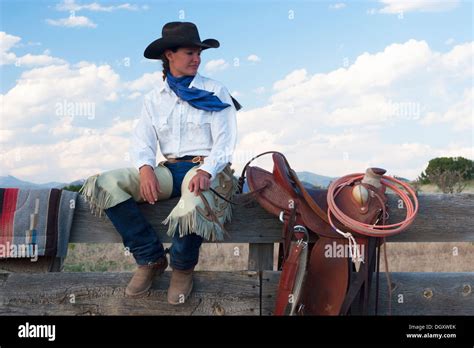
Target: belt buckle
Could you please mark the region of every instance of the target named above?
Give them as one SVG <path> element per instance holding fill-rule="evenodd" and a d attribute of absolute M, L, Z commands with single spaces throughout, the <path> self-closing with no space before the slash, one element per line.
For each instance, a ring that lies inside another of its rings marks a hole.
<path fill-rule="evenodd" d="M 201 163 L 202 161 L 202 156 L 197 156 L 192 159 L 192 163 Z"/>

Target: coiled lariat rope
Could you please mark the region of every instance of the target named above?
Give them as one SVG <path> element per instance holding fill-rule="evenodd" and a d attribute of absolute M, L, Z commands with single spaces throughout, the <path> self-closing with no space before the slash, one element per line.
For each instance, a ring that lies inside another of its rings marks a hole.
<path fill-rule="evenodd" d="M 333 215 L 340 223 L 354 231 L 361 234 L 373 237 L 385 237 L 392 236 L 401 232 L 406 229 L 412 224 L 417 213 L 419 204 L 414 189 L 409 185 L 399 180 L 389 176 L 382 176 L 381 180 L 381 184 L 389 188 L 401 198 L 406 208 L 406 216 L 404 220 L 400 222 L 386 225 L 384 224 L 366 224 L 353 219 L 348 216 L 338 208 L 335 202 L 336 197 L 344 187 L 349 186 L 364 178 L 364 174 L 357 173 L 344 176 L 332 182 L 329 187 L 327 195 L 328 209 L 328 216 L 330 224 L 338 233 L 344 234 L 346 233 L 337 229 L 332 220 L 331 215 Z M 386 207 L 381 196 L 367 185 L 360 183 L 369 190 L 370 194 L 377 198 L 381 205 L 382 213 L 384 220 L 386 216 Z M 396 185 L 400 185 L 403 189 L 401 189 Z"/>

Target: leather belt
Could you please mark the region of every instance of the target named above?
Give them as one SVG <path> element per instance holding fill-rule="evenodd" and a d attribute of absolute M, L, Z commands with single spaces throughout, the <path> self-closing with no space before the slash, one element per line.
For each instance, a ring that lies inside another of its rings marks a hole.
<path fill-rule="evenodd" d="M 193 156 L 195 157 L 189 156 L 184 156 L 186 157 L 178 158 L 167 158 L 167 162 L 171 163 L 186 162 L 197 163 L 202 163 L 204 162 L 204 158 L 206 158 L 206 156 Z"/>

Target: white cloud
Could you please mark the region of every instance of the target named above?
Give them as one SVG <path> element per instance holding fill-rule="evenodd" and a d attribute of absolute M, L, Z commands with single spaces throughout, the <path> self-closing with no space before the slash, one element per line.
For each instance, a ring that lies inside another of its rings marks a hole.
<path fill-rule="evenodd" d="M 457 72 L 461 74 L 467 74 L 467 76 L 474 76 L 473 65 L 472 59 L 474 55 L 474 42 L 455 45 L 448 53 L 442 55 L 441 59 L 441 63 L 443 67 L 447 68 L 454 73 Z"/>
<path fill-rule="evenodd" d="M 416 12 L 416 11 L 423 12 L 438 12 L 450 10 L 455 8 L 459 5 L 460 1 L 458 0 L 379 0 L 380 3 L 384 5 L 384 7 L 378 11 L 380 13 L 397 14 L 401 13 Z"/>
<path fill-rule="evenodd" d="M 59 122 L 53 125 L 53 127 L 49 129 L 49 131 L 52 135 L 57 136 L 62 136 L 72 134 L 75 130 L 72 125 L 73 117 L 62 117 L 59 121 Z"/>
<path fill-rule="evenodd" d="M 346 7 L 346 4 L 344 3 L 335 3 L 337 4 L 330 5 L 329 8 L 335 10 L 337 10 L 342 9 Z"/>
<path fill-rule="evenodd" d="M 470 159 L 474 159 L 474 148 L 471 144 L 471 146 L 466 146 L 461 144 L 455 143 L 452 143 L 448 144 L 445 148 L 437 149 L 435 151 L 435 156 L 432 157 L 457 157 L 459 156 L 464 157 Z"/>
<path fill-rule="evenodd" d="M 3 114 L 8 116 L 3 121 L 2 127 L 6 128 L 19 127 L 40 123 L 55 124 L 62 115 L 58 115 L 58 106 L 67 103 L 77 109 L 84 106 L 88 109 L 90 105 L 102 104 L 106 99 L 113 100 L 120 85 L 120 78 L 109 65 L 98 66 L 94 64 L 83 64 L 72 67 L 68 64 L 56 65 L 33 69 L 22 73 L 15 86 L 5 94 L 0 96 L 0 101 L 3 105 Z M 85 114 L 83 116 L 90 116 Z"/>
<path fill-rule="evenodd" d="M 114 91 L 112 92 L 105 97 L 105 100 L 108 101 L 117 101 L 119 97 L 117 93 L 117 92 Z"/>
<path fill-rule="evenodd" d="M 68 27 L 87 27 L 94 28 L 98 26 L 87 17 L 83 16 L 69 16 L 69 17 L 56 20 L 50 19 L 46 19 L 46 22 L 51 25 L 55 26 Z"/>
<path fill-rule="evenodd" d="M 37 55 L 27 54 L 23 56 L 19 58 L 18 57 L 16 64 L 20 66 L 40 66 L 56 64 L 63 64 L 67 62 L 64 60 L 47 55 Z"/>
<path fill-rule="evenodd" d="M 325 74 L 317 74 L 313 76 L 306 76 L 305 70 L 298 70 L 291 73 L 282 80 L 274 83 L 274 88 L 277 92 L 269 98 L 273 106 L 286 105 L 287 110 L 294 108 L 298 111 L 310 114 L 319 114 L 319 122 L 328 125 L 381 123 L 404 117 L 419 118 L 423 108 L 429 108 L 425 112 L 431 112 L 430 107 L 440 102 L 439 94 L 445 93 L 450 102 L 443 105 L 453 105 L 451 101 L 459 99 L 459 92 L 449 88 L 448 92 L 435 90 L 439 86 L 462 87 L 463 83 L 468 84 L 472 75 L 472 43 L 457 46 L 445 54 L 431 51 L 426 42 L 410 40 L 403 44 L 392 44 L 383 51 L 375 54 L 364 53 L 358 57 L 354 63 L 346 69 L 341 68 Z M 400 114 L 401 109 L 412 106 L 413 115 Z M 394 88 L 395 84 L 404 88 Z M 420 90 L 430 91 L 421 93 Z"/>
<path fill-rule="evenodd" d="M 74 136 L 52 144 L 20 145 L 3 152 L 0 158 L 0 165 L 6 173 L 31 182 L 42 183 L 53 181 L 68 182 L 89 176 L 107 170 L 132 166 L 128 154 L 131 121 L 125 121 L 105 130 L 89 129 L 82 129 L 75 127 Z"/>
<path fill-rule="evenodd" d="M 120 136 L 129 136 L 134 125 L 135 120 L 131 119 L 122 121 L 119 119 L 115 119 L 113 124 L 112 127 L 106 129 L 106 133 L 109 135 Z"/>
<path fill-rule="evenodd" d="M 84 61 L 71 65 L 67 63 L 50 65 L 25 71 L 19 76 L 15 85 L 4 94 L 0 94 L 0 102 L 2 106 L 2 123 L 0 127 L 6 143 L 13 138 L 12 134 L 18 134 L 23 141 L 28 143 L 29 136 L 25 132 L 25 127 L 29 128 L 28 132 L 36 134 L 51 132 L 55 139 L 73 134 L 72 122 L 67 123 L 67 118 L 72 116 L 79 120 L 93 120 L 96 116 L 97 109 L 106 107 L 106 102 L 115 102 L 119 100 L 119 96 L 133 100 L 155 87 L 161 87 L 163 84 L 161 71 L 146 73 L 137 79 L 126 82 L 120 81 L 120 76 L 108 65 L 97 65 Z M 20 40 L 4 40 L 7 49 Z M 55 62 L 65 62 L 58 59 L 44 61 L 45 65 L 48 61 Z M 27 64 L 28 55 L 23 58 Z M 39 59 L 35 59 L 35 63 L 39 63 Z M 74 126 L 78 123 L 74 121 Z"/>
<path fill-rule="evenodd" d="M 459 45 L 444 53 L 432 50 L 425 41 L 410 40 L 402 44 L 392 44 L 380 52 L 360 54 L 352 65 L 324 73 L 309 74 L 306 69 L 295 70 L 273 84 L 273 92 L 267 105 L 251 110 L 239 112 L 239 152 L 252 153 L 273 149 L 282 149 L 297 170 L 307 170 L 322 174 L 335 176 L 364 170 L 367 166 L 382 166 L 397 175 L 414 178 L 422 171 L 428 160 L 446 152 L 448 144 L 454 140 L 460 140 L 448 153 L 455 155 L 465 155 L 472 146 L 472 140 L 469 135 L 473 128 L 472 121 L 473 100 L 472 89 L 472 70 L 473 47 L 471 42 Z M 442 140 L 433 131 L 432 125 L 441 122 L 448 124 Z M 242 166 L 244 161 L 237 161 L 236 166 Z"/>
<path fill-rule="evenodd" d="M 274 83 L 273 88 L 274 90 L 279 91 L 284 90 L 302 83 L 308 78 L 306 69 L 300 69 L 292 72 L 283 79 Z"/>
<path fill-rule="evenodd" d="M 22 178 L 22 180 L 24 180 L 23 178 L 30 178 L 34 179 L 31 181 L 36 182 L 36 177 L 34 176 L 38 173 L 42 173 L 46 172 L 50 169 L 49 165 L 45 162 L 44 163 L 36 165 L 27 165 L 15 168 L 12 169 L 9 173 L 14 176 L 18 178 Z M 49 182 L 51 180 L 43 180 L 41 183 Z"/>
<path fill-rule="evenodd" d="M 134 92 L 130 94 L 126 97 L 129 99 L 133 100 L 141 96 L 143 94 L 139 92 Z"/>
<path fill-rule="evenodd" d="M 216 60 L 212 60 L 208 62 L 207 63 L 205 66 L 205 70 L 210 73 L 213 73 L 218 71 L 222 71 L 228 68 L 229 66 L 229 64 L 223 59 L 220 59 Z"/>
<path fill-rule="evenodd" d="M 43 124 L 37 124 L 30 129 L 31 133 L 37 133 L 41 132 L 44 133 L 48 131 L 48 129 L 47 125 Z"/>
<path fill-rule="evenodd" d="M 8 34 L 5 32 L 0 32 L 0 65 L 14 64 L 17 66 L 24 66 L 28 67 L 35 66 L 40 66 L 54 64 L 61 64 L 66 62 L 61 59 L 54 57 L 50 56 L 50 51 L 46 50 L 40 55 L 34 55 L 29 53 L 21 57 L 17 57 L 16 54 L 10 51 L 12 48 L 20 46 L 21 37 Z"/>
<path fill-rule="evenodd" d="M 444 42 L 446 45 L 451 45 L 455 42 L 454 38 L 450 38 L 448 39 Z"/>
<path fill-rule="evenodd" d="M 135 80 L 131 81 L 126 84 L 127 88 L 132 91 L 144 91 L 146 92 L 154 88 L 161 88 L 164 83 L 162 78 L 163 74 L 162 71 L 157 71 L 153 73 L 145 73 L 139 78 Z"/>
<path fill-rule="evenodd" d="M 256 63 L 261 61 L 261 58 L 254 54 L 252 54 L 247 57 L 247 59 L 248 61 Z"/>
<path fill-rule="evenodd" d="M 146 5 L 140 6 L 134 4 L 126 3 L 118 5 L 104 6 L 96 2 L 85 4 L 79 4 L 74 1 L 76 0 L 65 0 L 55 6 L 56 10 L 61 11 L 66 11 L 70 12 L 70 16 L 67 18 L 63 18 L 55 20 L 53 19 L 47 19 L 46 22 L 51 25 L 65 27 L 88 27 L 93 28 L 97 27 L 97 24 L 87 17 L 83 16 L 76 16 L 76 12 L 82 11 L 103 12 L 111 12 L 119 10 L 137 11 L 142 10 L 147 10 L 150 8 Z"/>
<path fill-rule="evenodd" d="M 0 65 L 10 64 L 14 63 L 16 59 L 16 55 L 14 53 L 10 52 L 9 52 L 11 48 L 15 46 L 21 39 L 20 37 L 12 35 L 10 35 L 5 32 L 1 31 L 0 34 Z"/>
<path fill-rule="evenodd" d="M 302 122 L 295 117 L 291 117 L 287 122 L 283 122 L 280 117 L 273 120 L 279 127 L 267 127 L 266 131 L 258 130 L 252 131 L 240 136 L 240 140 L 237 149 L 245 156 L 239 156 L 233 161 L 233 165 L 237 172 L 241 171 L 247 160 L 259 153 L 270 150 L 284 152 L 293 168 L 298 171 L 308 171 L 329 176 L 340 176 L 352 173 L 364 172 L 367 167 L 380 167 L 388 170 L 388 175 L 395 175 L 415 179 L 425 168 L 430 159 L 442 156 L 462 156 L 474 159 L 472 147 L 459 145 L 438 146 L 417 142 L 384 142 L 384 132 L 377 130 L 372 130 L 368 128 L 346 128 L 340 133 L 335 133 L 328 130 L 317 130 L 317 121 L 304 123 L 305 127 L 297 127 L 287 130 L 289 122 Z M 254 112 L 244 117 L 242 112 L 239 116 L 239 129 L 249 122 L 252 116 L 263 114 Z M 262 166 L 271 171 L 271 163 L 268 159 L 262 162 Z M 256 125 L 251 123 L 247 128 Z"/>
<path fill-rule="evenodd" d="M 402 44 L 390 44 L 382 52 L 362 53 L 350 66 L 323 73 L 310 74 L 308 69 L 300 69 L 289 73 L 273 84 L 273 92 L 267 105 L 256 109 L 239 112 L 239 129 L 238 160 L 233 162 L 238 172 L 251 155 L 271 149 L 283 151 L 297 170 L 306 170 L 333 176 L 362 171 L 369 166 L 385 167 L 392 174 L 414 178 L 424 169 L 428 160 L 441 155 L 472 157 L 472 141 L 463 135 L 472 129 L 472 81 L 472 43 L 459 44 L 446 53 L 433 51 L 425 41 L 410 40 Z M 116 119 L 102 130 L 86 128 L 68 120 L 67 115 L 56 115 L 57 103 L 72 103 L 77 106 L 92 105 L 99 107 L 106 104 L 105 100 L 117 100 L 119 95 L 135 99 L 162 82 L 161 71 L 146 73 L 133 81 L 121 82 L 117 73 L 109 65 L 97 65 L 82 61 L 74 65 L 56 64 L 23 72 L 14 87 L 0 97 L 6 117 L 0 132 L 2 143 L 0 167 L 22 179 L 37 182 L 76 180 L 102 171 L 132 165 L 127 159 L 129 133 L 134 121 Z M 444 144 L 438 140 L 434 146 L 429 137 L 430 127 L 437 124 L 447 124 Z M 45 134 L 52 139 L 47 144 L 25 145 L 32 134 L 41 135 Z M 21 40 L 11 35 L 2 44 L 2 52 L 8 54 L 11 48 Z M 412 114 L 399 111 L 410 105 L 415 105 Z M 460 131 L 451 139 L 450 128 Z M 404 127 L 410 127 L 412 135 L 403 132 Z M 265 92 L 265 88 L 261 87 L 254 92 Z"/>
<path fill-rule="evenodd" d="M 132 81 L 120 81 L 120 76 L 108 65 L 97 65 L 84 60 L 72 65 L 62 60 L 49 60 L 42 57 L 50 53 L 46 50 L 43 55 L 38 56 L 26 55 L 23 62 L 34 64 L 53 62 L 65 62 L 31 69 L 21 73 L 13 87 L 0 96 L 0 103 L 2 107 L 2 120 L 0 130 L 0 167 L 4 173 L 37 183 L 52 181 L 70 181 L 86 177 L 101 171 L 121 167 L 131 166 L 128 153 L 128 144 L 134 120 L 116 117 L 112 120 L 102 117 L 104 108 L 109 113 L 107 101 L 116 101 L 121 96 L 133 95 L 134 100 L 150 89 L 163 84 L 161 71 L 147 73 Z M 22 39 L 3 33 L 2 52 L 6 54 Z M 101 110 L 96 116 L 96 108 Z"/>
<path fill-rule="evenodd" d="M 464 90 L 462 99 L 456 102 L 445 112 L 441 114 L 434 112 L 430 113 L 420 121 L 421 124 L 426 125 L 430 125 L 438 123 L 447 123 L 453 131 L 464 131 L 469 129 L 473 129 L 474 125 L 474 88 L 471 87 Z"/>
<path fill-rule="evenodd" d="M 98 12 L 111 12 L 117 10 L 125 10 L 136 11 L 140 9 L 137 5 L 133 5 L 126 3 L 114 6 L 104 6 L 97 3 L 96 2 L 88 4 L 82 4 L 80 5 L 75 2 L 75 0 L 64 0 L 63 2 L 56 5 L 56 10 L 61 11 L 77 11 L 86 10 Z M 145 5 L 140 8 L 146 10 L 149 8 Z"/>
<path fill-rule="evenodd" d="M 10 130 L 4 129 L 0 129 L 0 143 L 7 143 L 14 139 L 14 132 Z"/>
<path fill-rule="evenodd" d="M 20 43 L 15 45 L 15 47 L 29 47 L 36 46 L 40 46 L 43 44 L 40 42 L 35 42 L 29 41 L 26 43 Z"/>

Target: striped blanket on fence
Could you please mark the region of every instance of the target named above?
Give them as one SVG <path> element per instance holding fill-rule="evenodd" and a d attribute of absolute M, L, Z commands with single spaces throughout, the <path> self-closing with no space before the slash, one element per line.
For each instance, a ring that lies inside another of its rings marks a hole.
<path fill-rule="evenodd" d="M 34 258 L 40 256 L 66 257 L 70 231 L 77 197 L 78 193 L 69 191 L 51 188 L 45 189 L 34 189 L 0 188 L 0 258 L 12 258 L 23 257 Z"/>

